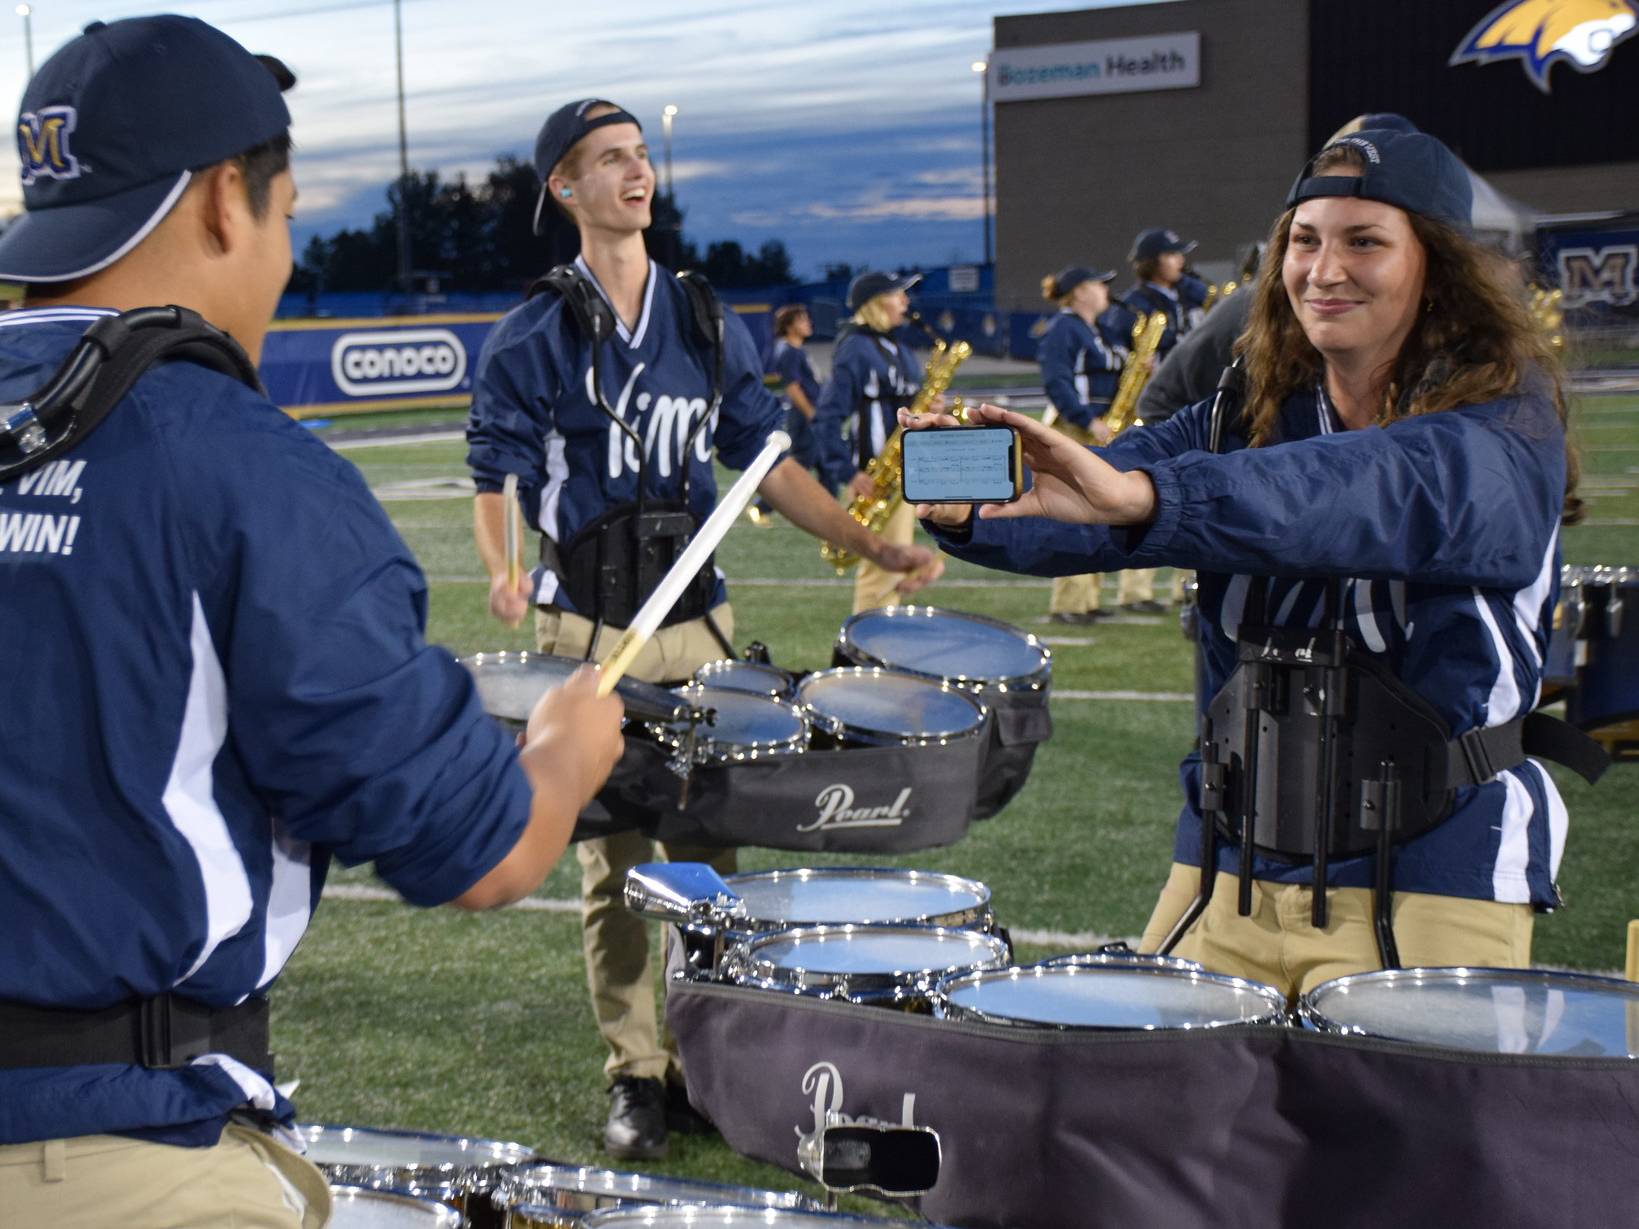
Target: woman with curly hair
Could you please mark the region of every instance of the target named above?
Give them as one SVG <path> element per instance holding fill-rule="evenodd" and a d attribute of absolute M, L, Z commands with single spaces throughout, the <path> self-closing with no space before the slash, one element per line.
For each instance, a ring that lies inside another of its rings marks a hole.
<path fill-rule="evenodd" d="M 1019 429 L 1036 483 L 1012 506 L 919 508 L 950 553 L 1003 569 L 1050 576 L 1162 564 L 1199 570 L 1207 765 L 1199 748 L 1186 759 L 1172 870 L 1143 937 L 1146 951 L 1173 939 L 1173 953 L 1298 994 L 1324 980 L 1386 964 L 1528 966 L 1534 912 L 1554 907 L 1568 816 L 1552 779 L 1522 748 L 1522 719 L 1535 705 L 1559 573 L 1559 525 L 1577 511 L 1558 360 L 1532 321 L 1506 264 L 1472 240 L 1470 179 L 1444 144 L 1421 132 L 1365 130 L 1333 142 L 1304 169 L 1273 229 L 1241 351 L 1245 400 L 1238 420 L 1204 402 L 1099 451 L 1083 448 L 1023 417 L 985 406 L 983 416 Z M 1367 757 L 1365 736 L 1401 736 L 1363 715 L 1372 688 L 1424 722 L 1427 757 Z M 1328 643 L 1349 666 L 1348 703 L 1332 706 L 1301 666 Z M 1335 838 L 1374 826 L 1369 797 L 1392 813 L 1382 856 Z M 1405 770 L 1402 792 L 1435 800 L 1393 811 L 1370 788 Z M 1241 814 L 1253 811 L 1253 848 L 1243 850 Z"/>

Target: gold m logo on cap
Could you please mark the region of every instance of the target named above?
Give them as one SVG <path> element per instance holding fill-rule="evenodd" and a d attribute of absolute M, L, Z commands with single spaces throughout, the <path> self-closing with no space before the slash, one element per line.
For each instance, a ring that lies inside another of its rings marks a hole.
<path fill-rule="evenodd" d="M 82 167 L 70 149 L 70 137 L 76 125 L 77 113 L 72 106 L 59 106 L 21 114 L 18 123 L 18 148 L 22 171 L 22 184 L 29 185 L 41 176 L 59 179 L 73 179 L 79 177 Z"/>

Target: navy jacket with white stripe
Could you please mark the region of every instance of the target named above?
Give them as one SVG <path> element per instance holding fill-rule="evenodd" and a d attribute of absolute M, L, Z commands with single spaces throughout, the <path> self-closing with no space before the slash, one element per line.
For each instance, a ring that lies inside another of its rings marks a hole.
<path fill-rule="evenodd" d="M 1320 618 L 1325 581 L 1344 577 L 1348 633 L 1440 712 L 1454 733 L 1505 723 L 1535 707 L 1559 574 L 1558 527 L 1565 479 L 1564 430 L 1548 397 L 1530 393 L 1360 430 L 1343 431 L 1322 392 L 1294 395 L 1281 410 L 1277 444 L 1256 448 L 1227 432 L 1222 456 L 1207 452 L 1210 402 L 1203 402 L 1145 430 L 1125 433 L 1100 454 L 1117 469 L 1147 473 L 1158 500 L 1151 524 L 1127 530 L 1035 520 L 972 520 L 970 540 L 930 525 L 952 554 L 999 569 L 1048 576 L 1163 565 L 1195 569 L 1199 574 L 1200 636 L 1209 699 L 1236 664 L 1234 639 L 1249 584 L 1266 585 L 1270 621 L 1285 626 L 1314 626 Z M 1550 906 L 1567 827 L 1566 810 L 1547 771 L 1532 760 L 1486 784 L 1462 790 L 1447 821 L 1395 850 L 1395 889 Z M 1199 760 L 1192 752 L 1181 765 L 1185 799 L 1174 844 L 1177 861 L 1200 865 Z M 1370 887 L 1371 859 L 1332 862 L 1329 883 Z M 1312 867 L 1259 858 L 1255 874 L 1267 879 L 1307 883 Z M 1234 872 L 1239 850 L 1221 846 L 1219 869 Z"/>
<path fill-rule="evenodd" d="M 481 710 L 470 679 L 449 654 L 423 642 L 427 591 L 421 572 L 355 468 L 246 386 L 188 362 L 152 369 L 94 433 L 50 466 L 0 485 L 0 919 L 0 998 L 37 1006 L 93 1009 L 172 991 L 212 1006 L 230 1006 L 270 986 L 305 931 L 332 855 L 349 864 L 367 862 L 411 903 L 431 906 L 457 897 L 506 856 L 527 824 L 531 795 L 510 741 Z M 0 1070 L 0 1144 L 115 1131 L 178 1144 L 214 1144 L 230 1111 L 249 1105 L 286 1117 L 291 1108 L 260 1075 L 222 1055 L 173 1071 L 114 1065 Z M 97 313 L 62 309 L 0 316 L 0 398 L 13 401 L 39 388 Z"/>

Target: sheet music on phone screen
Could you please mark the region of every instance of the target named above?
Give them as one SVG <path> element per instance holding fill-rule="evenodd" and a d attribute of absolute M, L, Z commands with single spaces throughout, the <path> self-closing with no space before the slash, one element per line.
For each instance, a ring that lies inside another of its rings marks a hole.
<path fill-rule="evenodd" d="M 906 500 L 913 503 L 988 502 L 1012 502 L 1022 491 L 1022 464 L 1018 435 L 1012 428 L 996 425 L 974 427 L 935 428 L 906 432 L 903 438 L 903 487 Z"/>

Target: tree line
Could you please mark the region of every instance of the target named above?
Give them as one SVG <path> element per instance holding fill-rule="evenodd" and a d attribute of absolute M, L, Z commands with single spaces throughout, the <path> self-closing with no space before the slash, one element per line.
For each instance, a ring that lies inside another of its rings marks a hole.
<path fill-rule="evenodd" d="M 407 290 L 400 285 L 398 213 L 401 201 L 406 208 L 413 284 L 421 288 L 433 280 L 445 292 L 520 292 L 551 266 L 572 260 L 579 248 L 575 227 L 558 209 L 548 207 L 544 235 L 532 233 L 539 181 L 530 163 L 503 155 L 480 183 L 471 183 L 463 173 L 445 181 L 436 171 L 413 171 L 388 185 L 387 206 L 369 225 L 311 238 L 298 260 L 290 291 L 314 297 L 327 292 Z M 708 243 L 703 251 L 683 234 L 683 214 L 669 194 L 657 191 L 646 241 L 651 257 L 674 269 L 698 269 L 720 290 L 795 284 L 789 253 L 782 242 L 770 239 L 752 253 L 733 239 Z"/>

